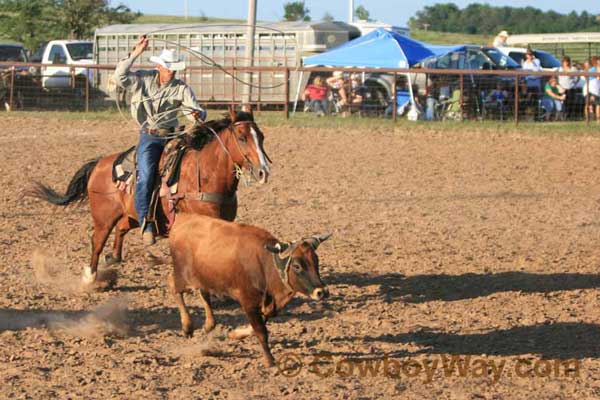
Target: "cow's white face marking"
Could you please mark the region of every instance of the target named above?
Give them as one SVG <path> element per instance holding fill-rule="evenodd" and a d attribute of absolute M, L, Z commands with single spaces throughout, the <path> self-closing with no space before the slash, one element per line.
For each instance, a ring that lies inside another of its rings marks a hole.
<path fill-rule="evenodd" d="M 258 154 L 261 165 L 262 168 L 268 173 L 270 173 L 270 170 L 266 160 L 266 158 L 263 152 L 262 151 L 260 146 L 257 132 L 255 131 L 253 127 L 251 127 L 250 130 L 251 133 L 256 147 L 257 154 Z"/>

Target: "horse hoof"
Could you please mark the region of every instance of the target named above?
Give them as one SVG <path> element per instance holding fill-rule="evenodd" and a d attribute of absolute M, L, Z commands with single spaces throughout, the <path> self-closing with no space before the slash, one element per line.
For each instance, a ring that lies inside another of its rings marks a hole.
<path fill-rule="evenodd" d="M 109 290 L 113 288 L 116 284 L 118 275 L 116 270 L 112 269 L 98 271 L 96 278 L 92 281 L 86 281 L 84 278 L 83 285 L 83 289 L 86 291 L 100 291 Z"/>
<path fill-rule="evenodd" d="M 120 264 L 122 260 L 121 258 L 112 257 L 114 256 L 111 254 L 106 254 L 105 257 L 105 261 L 106 265 L 111 265 Z"/>

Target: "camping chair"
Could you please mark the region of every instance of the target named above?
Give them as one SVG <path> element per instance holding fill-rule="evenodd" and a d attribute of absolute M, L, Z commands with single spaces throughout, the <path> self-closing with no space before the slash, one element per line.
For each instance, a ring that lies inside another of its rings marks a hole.
<path fill-rule="evenodd" d="M 461 93 L 459 89 L 455 89 L 452 93 L 452 96 L 446 100 L 440 101 L 438 107 L 439 109 L 438 114 L 442 120 L 452 120 L 459 121 L 463 119 L 462 113 L 461 100 Z"/>

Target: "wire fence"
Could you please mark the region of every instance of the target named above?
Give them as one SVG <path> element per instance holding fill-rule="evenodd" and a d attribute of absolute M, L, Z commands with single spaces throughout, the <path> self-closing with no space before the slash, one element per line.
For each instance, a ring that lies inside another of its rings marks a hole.
<path fill-rule="evenodd" d="M 190 85 L 203 105 L 207 108 L 249 103 L 259 110 L 280 110 L 288 118 L 300 114 L 318 117 L 341 118 L 353 115 L 363 118 L 382 118 L 436 121 L 461 120 L 494 120 L 518 123 L 522 121 L 600 121 L 600 73 L 577 71 L 573 72 L 506 70 L 414 69 L 314 68 L 266 67 L 189 67 L 179 73 L 178 78 Z M 128 110 L 129 97 L 126 91 L 118 90 L 112 77 L 115 65 L 69 65 L 14 63 L 0 63 L 0 104 L 7 110 L 63 110 L 91 112 L 118 108 Z"/>

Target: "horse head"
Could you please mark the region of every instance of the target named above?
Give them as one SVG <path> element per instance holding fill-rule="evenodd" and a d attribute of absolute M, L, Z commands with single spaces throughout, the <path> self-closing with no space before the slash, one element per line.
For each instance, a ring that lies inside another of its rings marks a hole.
<path fill-rule="evenodd" d="M 264 150 L 263 144 L 264 140 L 264 136 L 254 120 L 252 111 L 235 113 L 233 107 L 229 108 L 229 116 L 230 122 L 229 131 L 233 140 L 228 145 L 230 153 L 234 163 L 250 174 L 254 180 L 261 184 L 267 183 L 270 172 L 268 164 L 271 161 Z"/>

